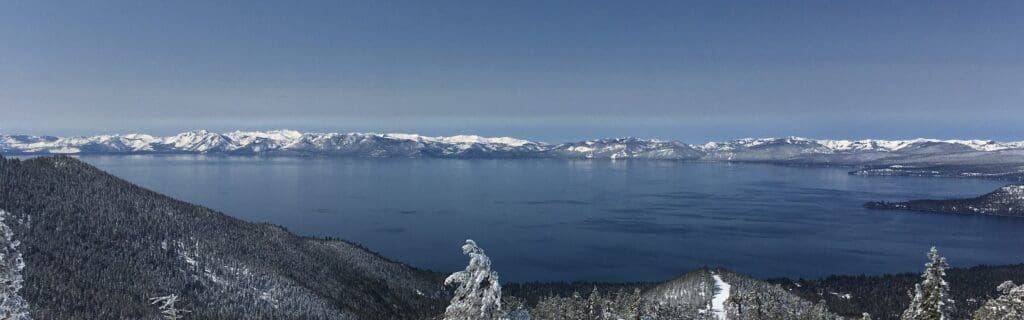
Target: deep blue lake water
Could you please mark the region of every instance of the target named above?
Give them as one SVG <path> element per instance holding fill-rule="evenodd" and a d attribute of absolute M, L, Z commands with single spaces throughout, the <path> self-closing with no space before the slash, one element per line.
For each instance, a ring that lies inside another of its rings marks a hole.
<path fill-rule="evenodd" d="M 846 274 L 921 271 L 926 250 L 935 244 L 954 266 L 1024 262 L 1024 219 L 867 210 L 860 207 L 865 201 L 977 196 L 1004 184 L 997 181 L 963 179 L 850 176 L 845 168 L 811 168 L 753 164 L 692 163 L 661 161 L 481 160 L 294 158 L 179 156 L 82 156 L 83 160 L 142 186 L 249 221 L 277 223 L 301 235 L 331 236 L 355 241 L 390 258 L 416 266 L 446 272 L 462 269 L 467 261 L 459 250 L 464 239 L 473 238 L 484 248 L 504 281 L 593 280 L 609 281 L 663 280 L 700 266 L 721 266 L 758 277 L 780 276 L 813 277 L 836 273 Z"/>

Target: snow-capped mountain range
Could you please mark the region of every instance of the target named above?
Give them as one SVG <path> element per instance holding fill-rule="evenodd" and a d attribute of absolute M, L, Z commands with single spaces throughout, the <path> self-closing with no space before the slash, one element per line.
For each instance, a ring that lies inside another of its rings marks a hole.
<path fill-rule="evenodd" d="M 947 140 L 925 139 L 901 140 L 819 140 L 795 137 L 747 139 L 691 145 L 677 141 L 631 138 L 606 139 L 554 144 L 504 137 L 489 138 L 472 135 L 433 137 L 409 134 L 348 133 L 305 133 L 289 130 L 218 133 L 200 130 L 162 137 L 143 134 L 105 135 L 78 137 L 64 137 L 21 135 L 0 135 L 0 154 L 10 155 L 81 154 L 215 154 L 238 155 L 308 155 L 374 157 L 496 158 L 645 159 L 767 162 L 846 164 L 898 164 L 916 163 L 933 165 L 944 163 L 969 164 L 1011 164 L 1024 163 L 1024 142 L 998 142 L 986 140 Z"/>

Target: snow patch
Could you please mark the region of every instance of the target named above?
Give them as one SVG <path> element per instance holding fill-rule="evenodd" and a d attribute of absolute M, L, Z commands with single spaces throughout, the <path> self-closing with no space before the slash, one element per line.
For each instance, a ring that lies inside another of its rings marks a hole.
<path fill-rule="evenodd" d="M 712 299 L 712 311 L 717 319 L 722 320 L 726 320 L 727 316 L 725 306 L 725 302 L 729 299 L 731 292 L 731 285 L 722 280 L 720 276 L 714 273 L 712 276 L 715 282 L 715 293 Z"/>

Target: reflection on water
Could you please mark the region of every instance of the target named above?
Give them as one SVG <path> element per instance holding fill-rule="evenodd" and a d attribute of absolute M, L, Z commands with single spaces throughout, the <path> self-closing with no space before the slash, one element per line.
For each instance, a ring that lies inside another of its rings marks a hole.
<path fill-rule="evenodd" d="M 752 164 L 722 164 L 639 161 L 367 159 L 189 156 L 82 156 L 84 160 L 140 185 L 250 221 L 278 223 L 299 234 L 338 237 L 358 242 L 388 257 L 420 267 L 443 271 L 461 270 L 465 261 L 458 248 L 466 237 L 476 239 L 488 252 L 504 280 L 662 280 L 702 265 L 721 266 L 757 276 L 818 276 L 833 273 L 874 273 L 919 270 L 927 247 L 937 244 L 954 265 L 1024 262 L 1024 219 L 864 210 L 861 206 L 864 201 L 974 196 L 997 188 L 1002 182 L 932 178 L 850 176 L 843 168 L 799 168 Z"/>

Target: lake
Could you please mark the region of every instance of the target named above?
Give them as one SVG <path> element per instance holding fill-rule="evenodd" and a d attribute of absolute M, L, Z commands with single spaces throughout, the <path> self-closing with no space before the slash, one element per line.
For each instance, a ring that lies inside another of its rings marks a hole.
<path fill-rule="evenodd" d="M 463 269 L 467 261 L 459 249 L 465 238 L 475 239 L 492 259 L 494 268 L 505 281 L 597 280 L 602 281 L 663 280 L 701 266 L 720 266 L 757 277 L 814 277 L 832 274 L 869 274 L 923 270 L 926 249 L 935 244 L 954 266 L 1024 262 L 1024 219 L 867 210 L 860 207 L 865 201 L 978 196 L 1005 184 L 999 181 L 939 178 L 850 176 L 846 168 L 656 161 L 384 159 L 190 156 L 80 156 L 87 162 L 137 184 L 174 197 L 209 207 L 246 221 L 275 223 L 301 235 L 338 237 L 356 242 L 385 256 L 421 268 L 450 272 Z"/>

